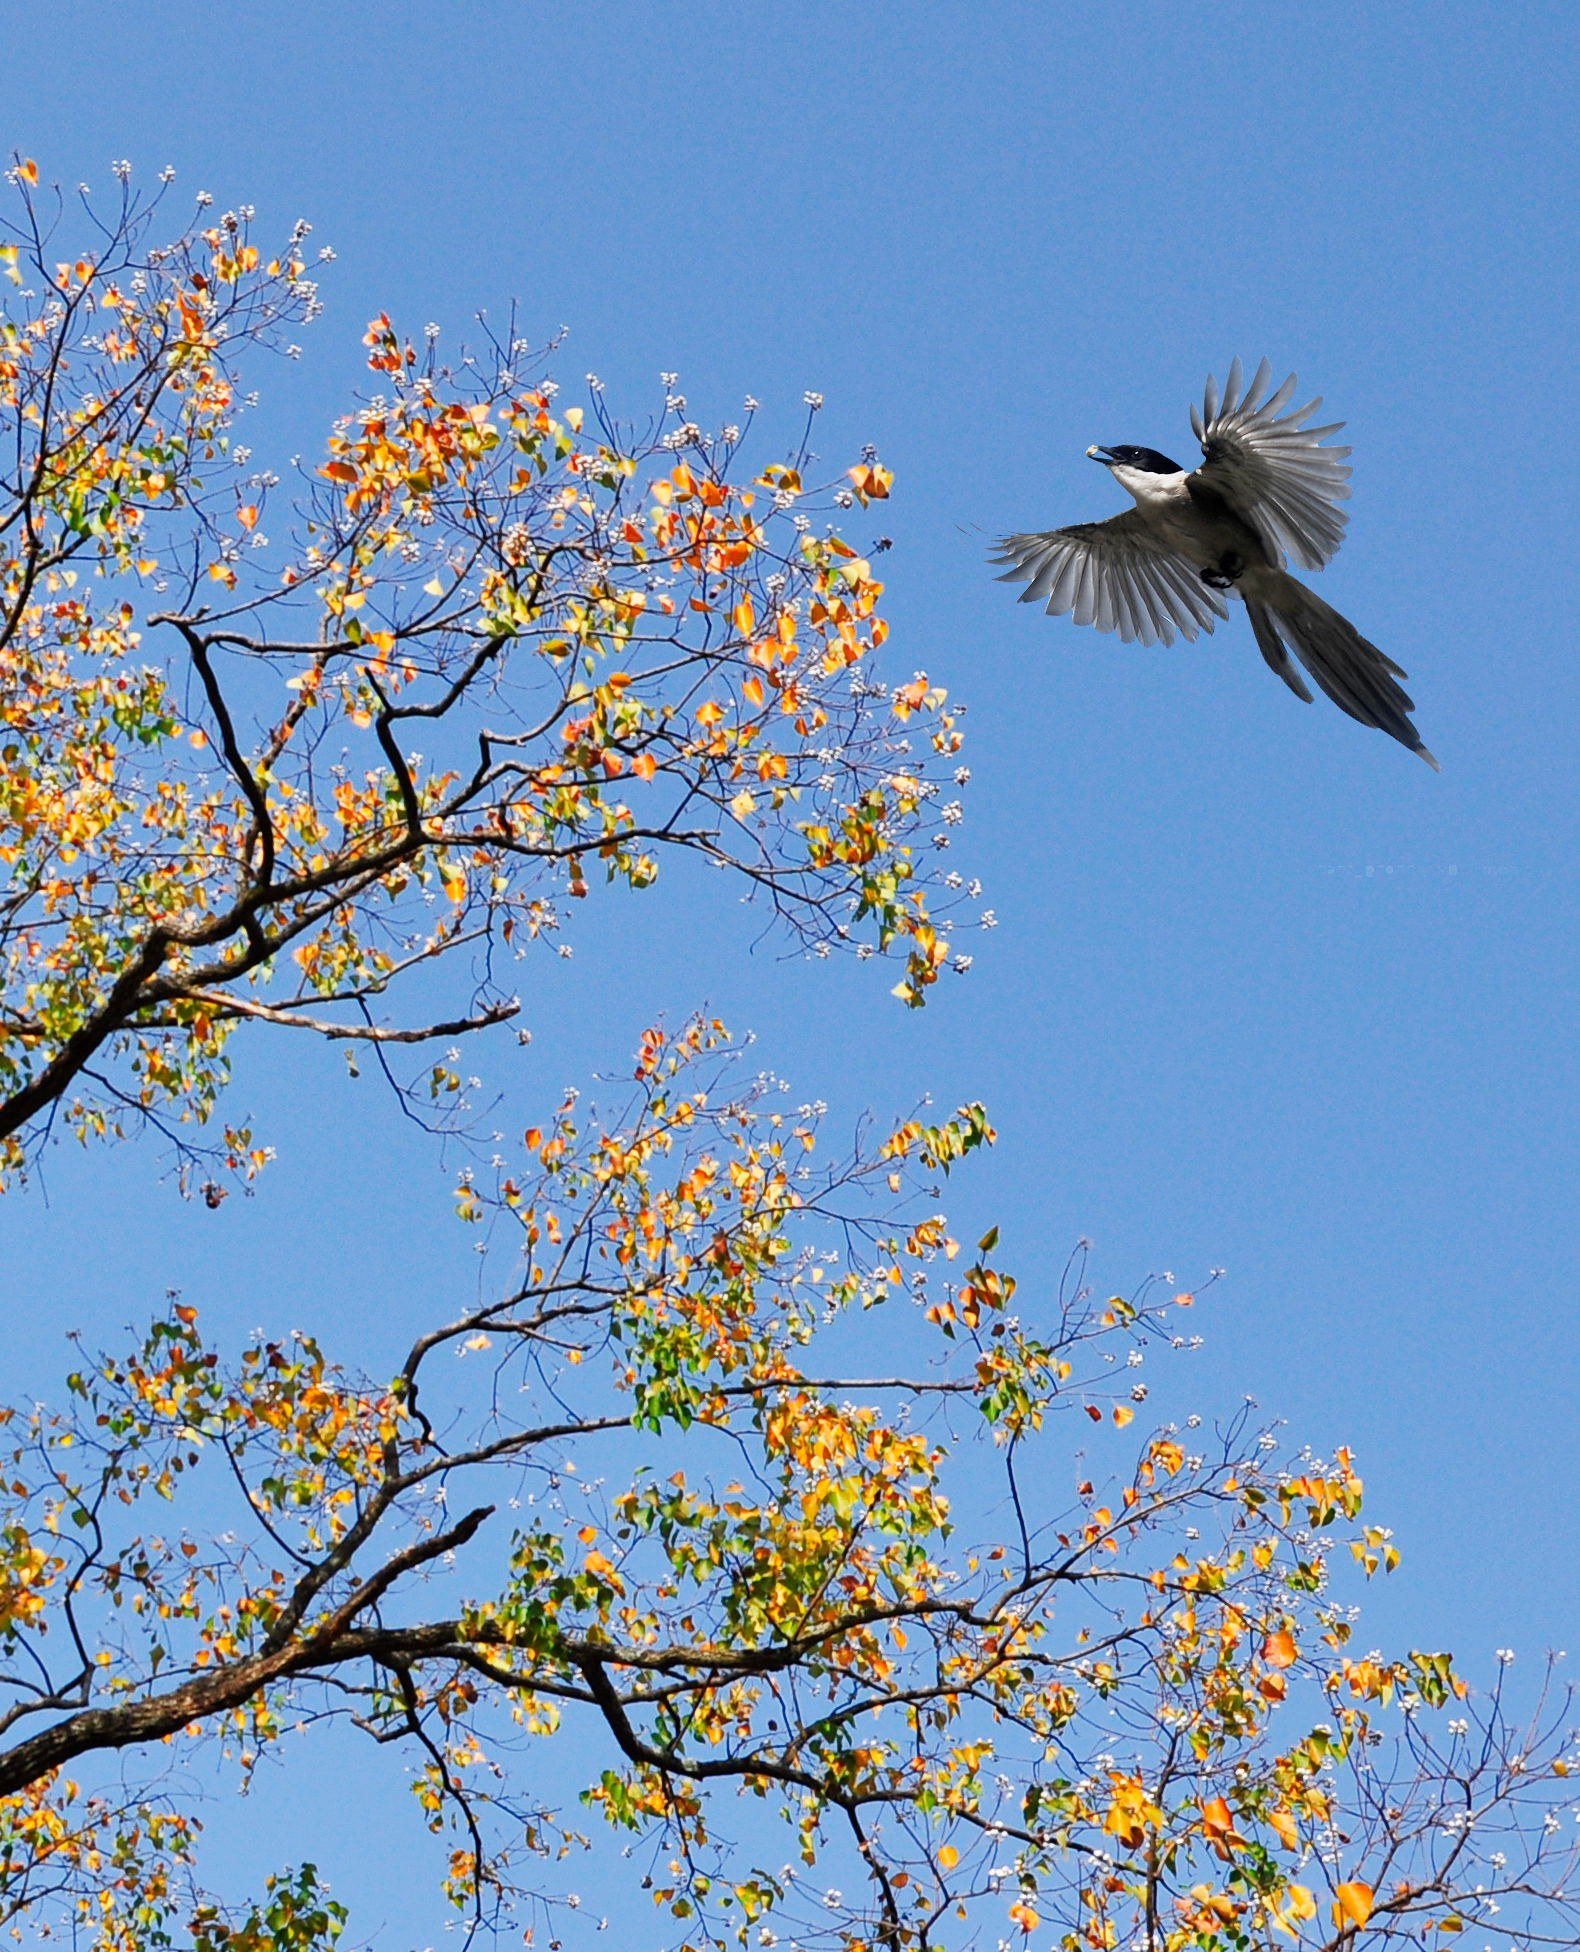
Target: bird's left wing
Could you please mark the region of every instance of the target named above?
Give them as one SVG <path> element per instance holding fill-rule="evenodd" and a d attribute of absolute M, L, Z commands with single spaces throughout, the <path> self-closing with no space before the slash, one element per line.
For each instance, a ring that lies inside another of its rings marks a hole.
<path fill-rule="evenodd" d="M 1221 597 L 1201 581 L 1188 562 L 1161 542 L 1137 509 L 1130 509 L 1104 522 L 1073 525 L 1047 532 L 1018 534 L 1003 538 L 993 561 L 1009 565 L 1000 581 L 1028 581 L 1021 602 L 1046 600 L 1047 614 L 1073 613 L 1073 621 L 1118 633 L 1124 641 L 1172 644 L 1177 631 L 1192 639 L 1229 615 Z"/>
<path fill-rule="evenodd" d="M 1312 428 L 1304 425 L 1321 405 L 1320 396 L 1301 408 L 1284 412 L 1298 382 L 1291 374 L 1271 397 L 1262 400 L 1273 371 L 1264 358 L 1248 390 L 1241 394 L 1242 368 L 1237 358 L 1230 367 L 1221 401 L 1215 378 L 1208 378 L 1202 410 L 1192 408 L 1190 421 L 1206 457 L 1192 479 L 1222 496 L 1237 514 L 1253 526 L 1279 562 L 1286 550 L 1303 568 L 1318 569 L 1326 565 L 1341 545 L 1348 517 L 1334 504 L 1349 497 L 1349 446 L 1325 447 L 1319 443 L 1344 423 Z"/>

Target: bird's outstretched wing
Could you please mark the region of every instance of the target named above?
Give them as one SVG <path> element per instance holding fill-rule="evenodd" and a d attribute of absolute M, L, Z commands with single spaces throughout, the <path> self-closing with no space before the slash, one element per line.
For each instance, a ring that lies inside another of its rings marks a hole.
<path fill-rule="evenodd" d="M 1248 390 L 1241 392 L 1242 366 L 1237 358 L 1230 367 L 1221 402 L 1214 377 L 1208 377 L 1202 410 L 1191 409 L 1191 422 L 1206 458 L 1192 479 L 1222 495 L 1256 530 L 1281 562 L 1285 551 L 1306 569 L 1320 569 L 1333 557 L 1342 542 L 1347 516 L 1334 505 L 1349 496 L 1349 446 L 1325 447 L 1319 444 L 1344 423 L 1315 427 L 1304 425 L 1321 405 L 1320 397 L 1293 411 L 1284 412 L 1298 382 L 1293 374 L 1268 399 L 1262 400 L 1273 372 L 1264 358 Z"/>
<path fill-rule="evenodd" d="M 1079 524 L 1046 532 L 1018 534 L 1003 538 L 993 561 L 1009 565 L 999 581 L 1028 581 L 1021 602 L 1046 600 L 1047 614 L 1073 613 L 1073 621 L 1118 633 L 1124 641 L 1172 644 L 1177 631 L 1192 639 L 1229 615 L 1221 597 L 1201 581 L 1186 561 L 1158 540 L 1136 508 L 1099 523 Z"/>

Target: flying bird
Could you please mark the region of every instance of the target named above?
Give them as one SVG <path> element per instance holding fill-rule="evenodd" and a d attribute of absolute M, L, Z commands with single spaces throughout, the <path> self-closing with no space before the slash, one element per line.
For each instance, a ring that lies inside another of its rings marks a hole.
<path fill-rule="evenodd" d="M 1382 730 L 1440 770 L 1410 719 L 1414 703 L 1399 683 L 1407 674 L 1286 568 L 1287 557 L 1305 569 L 1321 569 L 1339 549 L 1348 517 L 1336 504 L 1349 497 L 1349 447 L 1321 444 L 1344 423 L 1308 426 L 1322 399 L 1286 412 L 1297 383 L 1293 374 L 1267 398 L 1273 370 L 1264 358 L 1247 390 L 1238 358 L 1230 367 L 1222 395 L 1209 376 L 1202 408 L 1190 417 L 1204 459 L 1191 472 L 1151 447 L 1094 445 L 1087 450 L 1133 498 L 1135 506 L 1105 521 L 1005 537 L 994 560 L 1009 566 L 1001 580 L 1028 582 L 1020 601 L 1045 601 L 1046 612 L 1147 644 L 1172 644 L 1177 631 L 1192 640 L 1229 616 L 1228 596 L 1243 600 L 1259 649 L 1270 668 L 1304 701 L 1314 698 L 1295 661 L 1336 705 L 1362 724 Z"/>

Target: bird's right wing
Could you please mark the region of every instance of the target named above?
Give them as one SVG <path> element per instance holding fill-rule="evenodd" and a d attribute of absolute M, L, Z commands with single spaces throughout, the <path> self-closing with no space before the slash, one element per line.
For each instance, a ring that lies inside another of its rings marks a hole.
<path fill-rule="evenodd" d="M 1187 561 L 1159 541 L 1139 511 L 1132 508 L 1104 522 L 1075 525 L 1047 532 L 1018 534 L 1003 538 L 994 561 L 1009 565 L 1000 581 L 1028 581 L 1021 602 L 1046 600 L 1047 614 L 1073 613 L 1073 621 L 1118 633 L 1124 641 L 1172 644 L 1177 631 L 1192 639 L 1229 615 L 1221 596 L 1202 582 Z"/>

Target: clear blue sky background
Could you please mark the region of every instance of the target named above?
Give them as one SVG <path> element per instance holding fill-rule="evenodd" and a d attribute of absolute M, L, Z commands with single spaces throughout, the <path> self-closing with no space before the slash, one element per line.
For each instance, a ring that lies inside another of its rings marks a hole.
<path fill-rule="evenodd" d="M 1570 5 L 1396 7 L 718 4 L 364 6 L 8 9 L 5 137 L 54 177 L 106 182 L 112 156 L 258 208 L 266 230 L 305 214 L 339 254 L 303 369 L 280 373 L 254 449 L 311 450 L 359 371 L 361 322 L 383 307 L 412 329 L 519 297 L 534 336 L 571 326 L 562 379 L 597 370 L 618 410 L 646 407 L 660 370 L 679 370 L 695 419 L 718 424 L 752 391 L 788 436 L 807 386 L 828 396 L 819 442 L 832 461 L 870 438 L 898 473 L 887 562 L 897 670 L 923 667 L 970 703 L 971 810 L 954 858 L 983 877 L 1000 925 L 920 1018 L 892 1002 L 879 967 L 787 962 L 713 878 L 575 916 L 576 960 L 525 966 L 532 1049 L 476 1048 L 509 1125 L 629 1049 L 642 1022 L 703 1000 L 759 1034 L 769 1062 L 846 1113 L 980 1094 L 1003 1133 L 997 1157 L 960 1188 L 966 1220 L 998 1218 L 1028 1301 L 1082 1233 L 1105 1285 L 1225 1265 L 1190 1388 L 1205 1411 L 1252 1392 L 1304 1442 L 1351 1442 L 1407 1556 L 1364 1638 L 1452 1646 L 1485 1674 L 1497 1644 L 1531 1655 L 1580 1637 L 1576 1501 L 1576 754 L 1575 13 Z M 321 1052 L 252 1043 L 237 1087 L 283 1155 L 254 1198 L 208 1214 L 155 1185 L 155 1153 L 53 1159 L 46 1190 L 2 1212 L 11 1393 L 45 1389 L 66 1326 L 109 1338 L 177 1285 L 226 1329 L 305 1322 L 377 1368 L 402 1333 L 475 1277 L 435 1160 Z M 1089 442 L 1139 441 L 1188 458 L 1187 404 L 1235 352 L 1296 370 L 1350 426 L 1354 526 L 1321 591 L 1407 669 L 1442 777 L 1325 704 L 1303 707 L 1263 669 L 1242 617 L 1199 645 L 1147 651 L 1017 606 L 983 564 L 988 536 L 1111 512 L 1119 492 L 1082 454 Z M 333 1865 L 402 1943 L 435 1935 L 439 1917 L 400 1874 Z M 287 1854 L 276 1790 L 251 1845 L 265 1865 Z"/>

